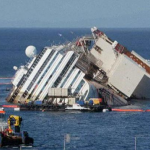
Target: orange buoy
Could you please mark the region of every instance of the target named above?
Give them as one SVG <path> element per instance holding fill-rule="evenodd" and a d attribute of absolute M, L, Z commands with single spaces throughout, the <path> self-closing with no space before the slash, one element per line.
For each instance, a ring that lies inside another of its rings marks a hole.
<path fill-rule="evenodd" d="M 15 105 L 2 105 L 2 107 L 9 108 L 17 108 L 19 106 Z"/>
<path fill-rule="evenodd" d="M 138 109 L 112 109 L 112 111 L 123 112 L 144 112 L 144 110 Z"/>
<path fill-rule="evenodd" d="M 5 111 L 1 110 L 0 109 L 0 114 L 5 114 Z"/>
<path fill-rule="evenodd" d="M 146 110 L 144 111 L 146 112 L 150 112 L 150 109 Z"/>

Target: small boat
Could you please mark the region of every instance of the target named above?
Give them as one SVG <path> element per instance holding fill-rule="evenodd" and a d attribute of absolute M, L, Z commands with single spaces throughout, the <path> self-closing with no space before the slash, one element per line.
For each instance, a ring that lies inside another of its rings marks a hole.
<path fill-rule="evenodd" d="M 22 120 L 22 118 L 20 116 L 10 115 L 7 122 L 5 122 L 6 125 L 2 127 L 1 126 L 0 137 L 0 147 L 4 147 L 7 146 L 11 147 L 15 146 L 20 147 L 20 145 L 31 146 L 32 146 L 34 141 L 33 138 L 29 137 L 28 132 L 26 131 L 22 131 L 21 133 L 20 128 Z M 14 131 L 13 129 L 14 127 Z"/>
<path fill-rule="evenodd" d="M 84 107 L 83 107 L 78 104 L 73 104 L 72 106 L 68 106 L 64 109 L 66 110 L 70 110 L 83 111 L 89 111 L 91 109 Z"/>

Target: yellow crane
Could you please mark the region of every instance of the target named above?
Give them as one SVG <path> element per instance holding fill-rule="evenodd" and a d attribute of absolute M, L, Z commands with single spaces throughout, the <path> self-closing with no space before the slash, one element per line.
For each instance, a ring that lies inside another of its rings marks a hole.
<path fill-rule="evenodd" d="M 15 133 L 19 132 L 18 133 L 20 132 L 20 128 L 22 120 L 22 117 L 14 115 L 10 115 L 8 119 L 8 127 L 9 133 L 12 133 L 13 132 L 12 127 L 13 125 L 15 128 Z"/>

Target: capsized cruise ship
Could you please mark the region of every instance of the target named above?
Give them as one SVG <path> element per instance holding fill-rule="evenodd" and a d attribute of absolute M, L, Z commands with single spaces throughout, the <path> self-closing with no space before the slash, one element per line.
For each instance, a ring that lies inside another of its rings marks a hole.
<path fill-rule="evenodd" d="M 97 88 L 105 89 L 111 93 L 115 96 L 120 97 L 120 99 L 125 105 L 127 99 L 134 97 L 139 98 L 150 98 L 150 66 L 149 62 L 133 51 L 132 52 L 128 51 L 126 47 L 123 46 L 116 41 L 113 41 L 109 38 L 101 31 L 94 27 L 91 30 L 91 36 L 84 36 L 78 39 L 67 44 L 61 45 L 54 45 L 50 47 L 46 47 L 38 54 L 36 54 L 36 48 L 32 46 L 27 47 L 26 51 L 26 55 L 30 57 L 30 61 L 26 65 L 18 67 L 20 69 L 14 68 L 17 70 L 13 80 L 12 81 L 13 87 L 11 91 L 6 100 L 13 103 L 24 103 L 27 99 L 31 101 L 51 99 L 48 94 L 50 89 L 55 88 L 64 89 L 68 89 L 68 97 L 74 97 L 79 100 L 83 100 L 85 101 L 91 98 L 95 98 L 99 97 Z M 59 102 L 67 101 L 67 98 L 60 97 Z"/>
<path fill-rule="evenodd" d="M 80 55 L 71 49 L 70 44 L 66 45 L 62 45 L 49 47 L 45 47 L 41 52 L 39 55 L 35 55 L 35 48 L 32 46 L 27 47 L 26 52 L 27 56 L 32 56 L 33 57 L 31 61 L 32 62 L 30 62 L 24 66 L 20 66 L 20 68 L 18 69 L 12 82 L 13 86 L 13 88 L 10 94 L 7 99 L 7 101 L 11 102 L 16 103 L 20 102 L 23 103 L 28 99 L 34 101 L 38 99 L 39 100 L 44 100 L 48 95 L 49 88 L 58 88 L 69 89 L 71 97 L 72 96 L 73 96 L 77 97 L 79 101 L 80 99 L 84 100 L 88 99 L 92 97 L 98 97 L 98 93 L 96 91 L 95 93 L 96 89 L 93 85 L 90 84 L 84 79 L 85 73 L 80 70 L 80 69 L 76 67 L 76 64 L 78 60 Z"/>

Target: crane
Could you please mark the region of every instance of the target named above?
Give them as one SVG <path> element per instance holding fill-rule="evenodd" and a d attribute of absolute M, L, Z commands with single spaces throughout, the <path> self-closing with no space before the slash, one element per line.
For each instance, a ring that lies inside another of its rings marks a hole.
<path fill-rule="evenodd" d="M 26 145 L 30 145 L 32 146 L 34 142 L 33 138 L 29 137 L 28 132 L 26 131 L 20 131 L 21 124 L 22 120 L 22 117 L 14 115 L 10 115 L 7 121 L 8 126 L 4 131 L 0 132 L 0 147 L 7 146 L 19 146 L 23 144 Z M 13 131 L 13 127 L 15 128 Z"/>
<path fill-rule="evenodd" d="M 20 133 L 20 128 L 22 120 L 22 117 L 14 115 L 10 115 L 8 119 L 8 127 L 9 133 L 12 133 L 13 132 L 12 127 L 13 125 L 15 128 L 15 133 Z"/>

